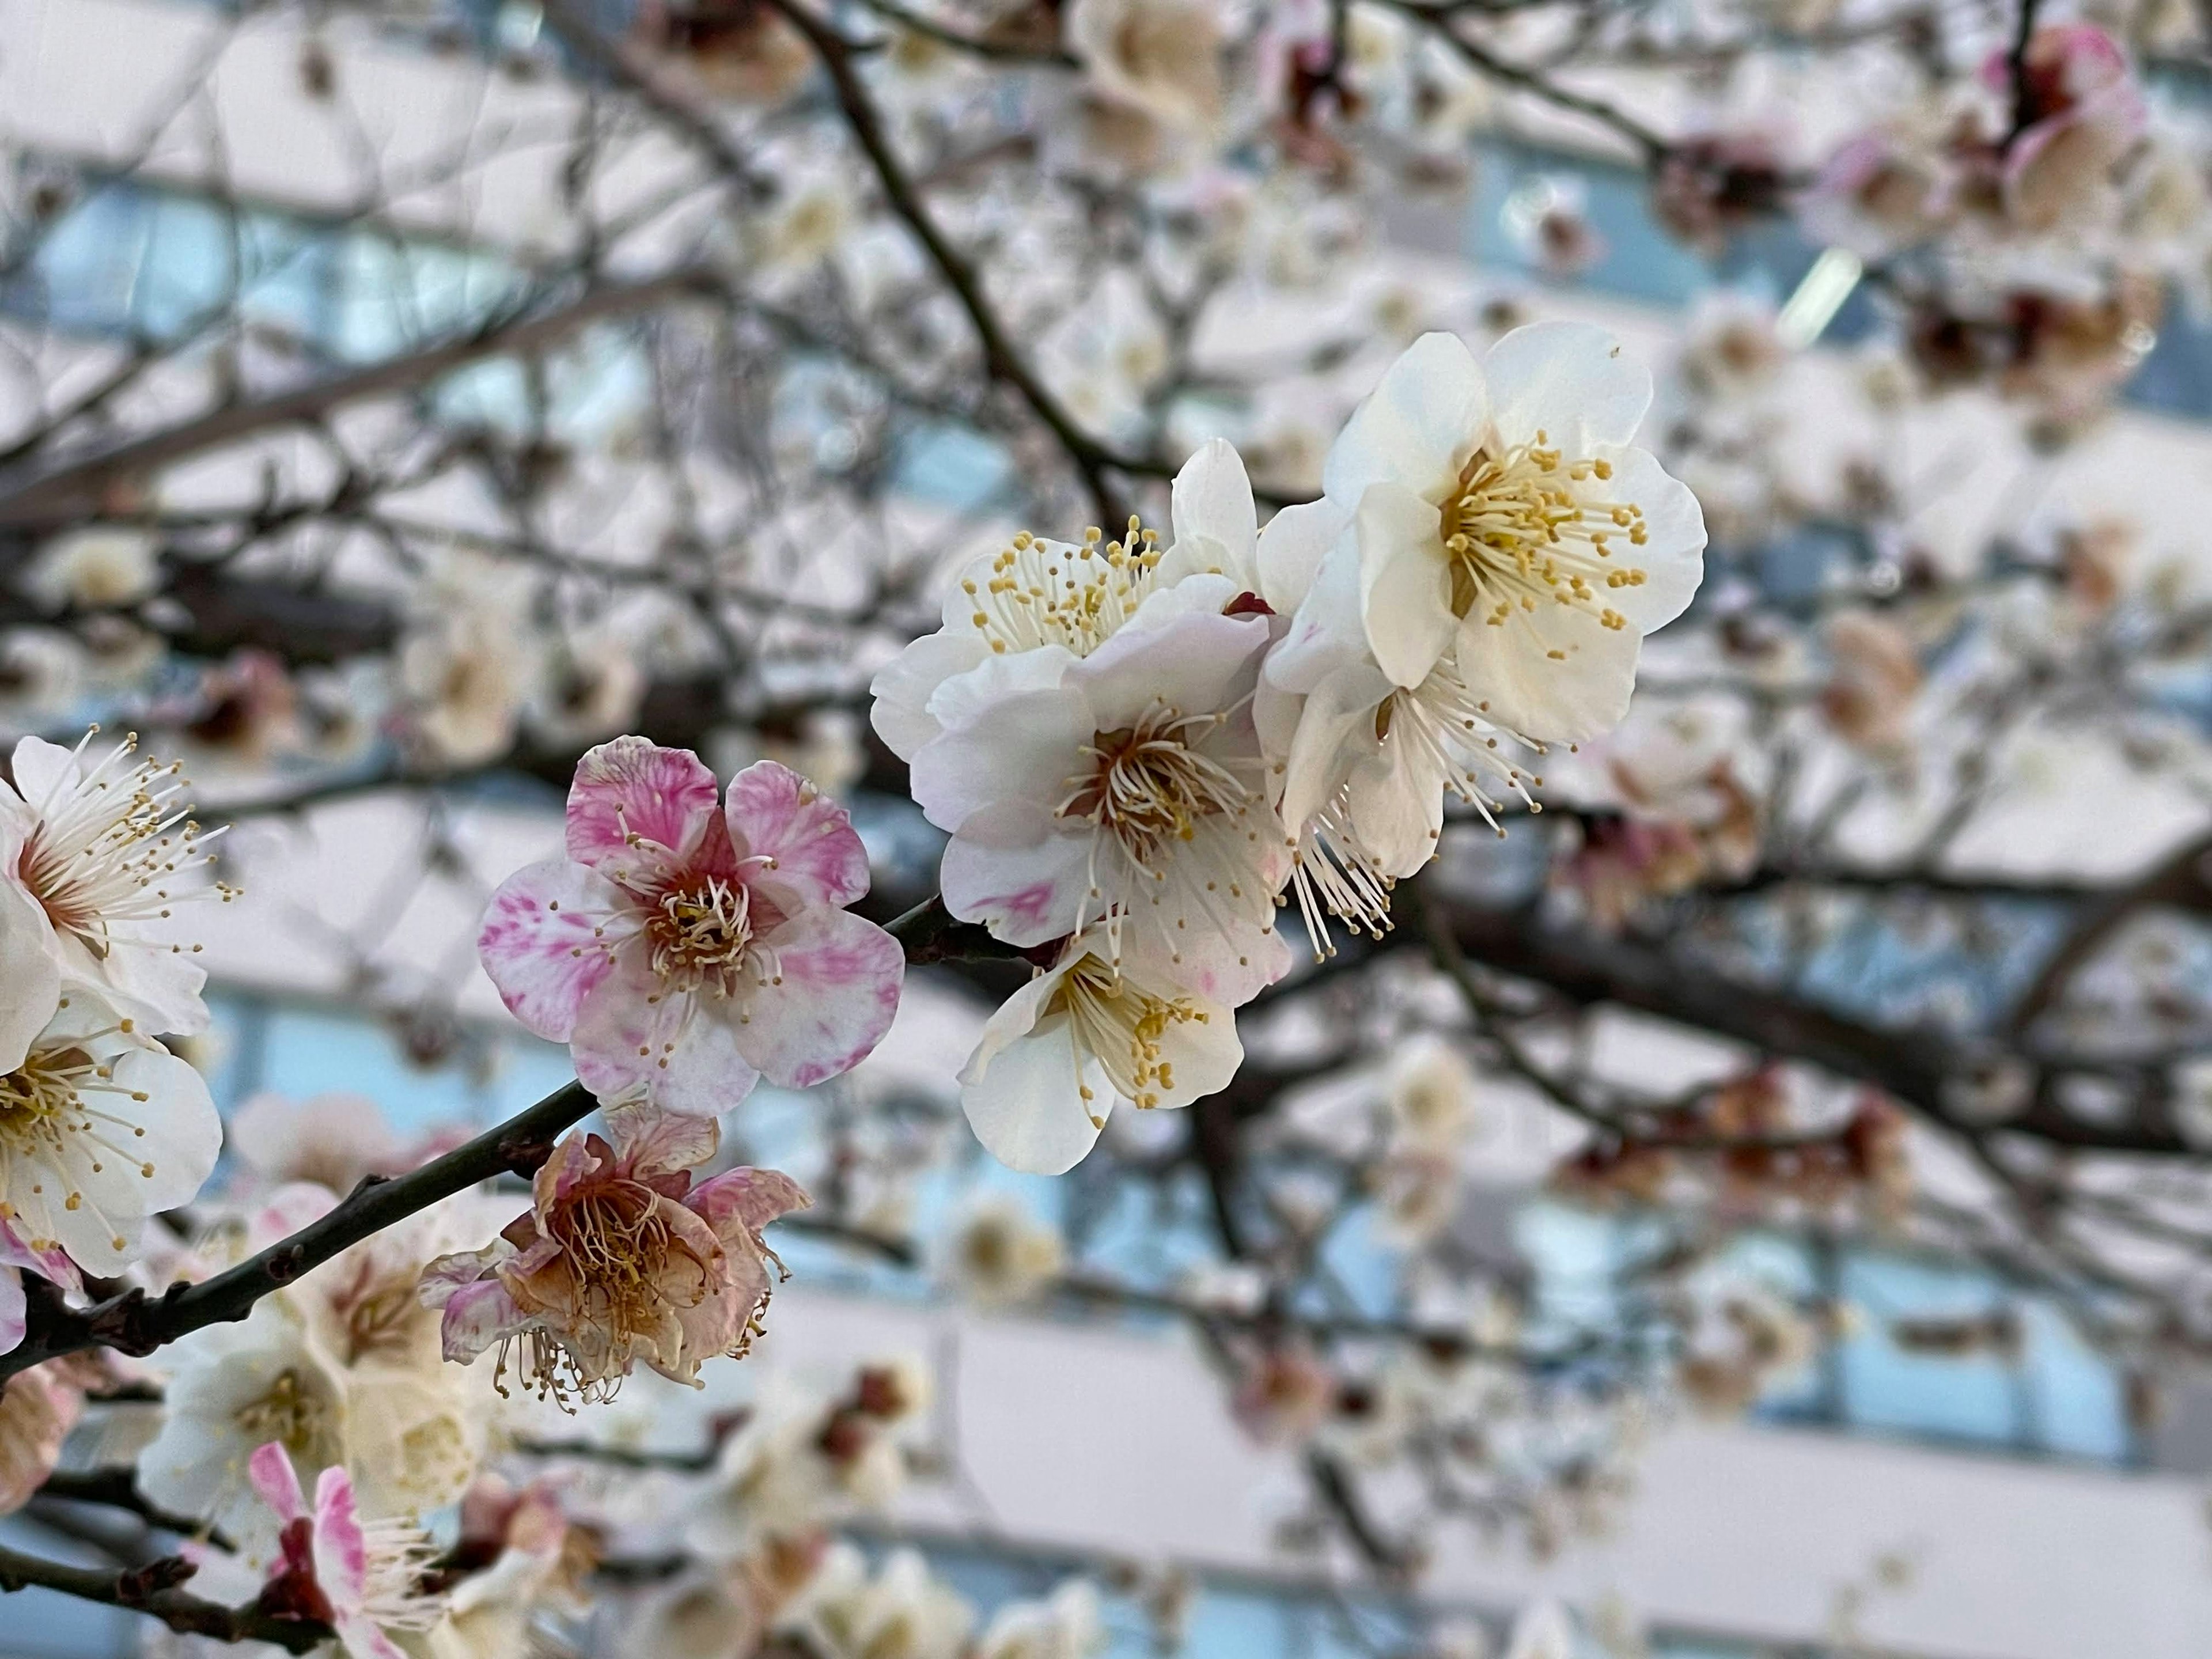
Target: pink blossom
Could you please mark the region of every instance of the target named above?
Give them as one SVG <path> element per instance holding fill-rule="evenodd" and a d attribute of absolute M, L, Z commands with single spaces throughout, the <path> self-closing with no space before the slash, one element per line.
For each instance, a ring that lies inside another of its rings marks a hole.
<path fill-rule="evenodd" d="M 100 1359 L 76 1354 L 34 1366 L 9 1379 L 0 1401 L 0 1516 L 21 1509 L 52 1474 L 59 1460 L 62 1445 L 82 1414 L 86 1390 L 109 1379 Z"/>
<path fill-rule="evenodd" d="M 2001 173 L 2006 215 L 2021 228 L 2039 233 L 2079 222 L 2117 201 L 2112 170 L 2141 138 L 2148 123 L 2147 111 L 2122 50 L 2108 33 L 2090 24 L 2047 25 L 2033 33 L 2022 56 L 2017 128 L 2004 148 Z M 1997 52 L 1984 62 L 1982 78 L 1993 88 L 2008 95 L 2014 91 L 2010 55 Z"/>
<path fill-rule="evenodd" d="M 416 1588 L 432 1558 L 428 1543 L 414 1527 L 392 1520 L 363 1520 L 357 1512 L 352 1480 L 342 1466 L 325 1468 L 318 1480 L 313 1510 L 309 1513 L 292 1461 L 280 1442 L 258 1446 L 247 1462 L 252 1487 L 281 1522 L 280 1556 L 272 1565 L 260 1604 L 273 1613 L 327 1623 L 350 1659 L 407 1659 L 388 1630 L 424 1631 L 437 1620 L 438 1603 Z"/>
<path fill-rule="evenodd" d="M 447 1358 L 467 1362 L 497 1343 L 501 1374 L 516 1344 L 525 1385 L 556 1400 L 609 1398 L 638 1359 L 674 1380 L 694 1384 L 705 1358 L 745 1351 L 769 1294 L 769 1250 L 759 1235 L 769 1221 L 811 1202 L 794 1182 L 775 1171 L 737 1168 L 695 1184 L 691 1171 L 713 1156 L 720 1136 L 714 1121 L 635 1103 L 608 1112 L 609 1136 L 580 1133 L 564 1139 L 534 1178 L 534 1204 L 484 1250 L 440 1257 L 424 1271 L 422 1301 L 444 1310 L 444 1347 Z"/>
<path fill-rule="evenodd" d="M 890 1026 L 903 983 L 903 951 L 885 931 L 844 909 L 868 889 L 866 854 L 846 813 L 784 766 L 763 760 L 736 775 L 721 804 L 714 775 L 691 753 L 626 736 L 590 750 L 579 763 L 568 805 L 567 855 L 520 870 L 494 895 L 477 943 L 483 965 L 514 1016 L 538 1036 L 570 1042 L 579 1079 L 605 1099 L 641 1092 L 671 1109 L 713 1115 L 732 1106 L 763 1074 L 779 1086 L 805 1087 L 847 1071 L 871 1052 Z"/>

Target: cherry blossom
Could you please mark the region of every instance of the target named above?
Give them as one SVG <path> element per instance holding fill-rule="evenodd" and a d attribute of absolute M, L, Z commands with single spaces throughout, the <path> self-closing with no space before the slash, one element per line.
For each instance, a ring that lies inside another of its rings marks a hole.
<path fill-rule="evenodd" d="M 691 1172 L 714 1155 L 720 1135 L 714 1121 L 635 1104 L 607 1113 L 607 1135 L 583 1132 L 564 1138 L 533 1179 L 534 1204 L 485 1249 L 443 1256 L 424 1270 L 422 1294 L 427 1306 L 442 1309 L 446 1357 L 468 1362 L 496 1344 L 501 1377 L 512 1356 L 526 1387 L 559 1401 L 610 1399 L 638 1360 L 673 1380 L 695 1384 L 706 1358 L 746 1350 L 769 1294 L 771 1255 L 759 1235 L 770 1220 L 810 1202 L 795 1183 L 776 1171 L 738 1168 L 696 1182 Z"/>
<path fill-rule="evenodd" d="M 579 1078 L 606 1100 L 640 1091 L 672 1109 L 714 1115 L 741 1100 L 758 1079 L 800 1089 L 847 1072 L 875 1048 L 896 1012 L 905 967 L 902 949 L 883 929 L 843 908 L 867 890 L 867 855 L 846 813 L 780 763 L 761 761 L 736 775 L 722 803 L 714 776 L 694 754 L 627 736 L 590 750 L 579 763 L 568 807 L 568 856 L 531 866 L 509 878 L 491 899 L 479 939 L 479 955 L 508 1008 L 537 1035 L 570 1042 Z"/>

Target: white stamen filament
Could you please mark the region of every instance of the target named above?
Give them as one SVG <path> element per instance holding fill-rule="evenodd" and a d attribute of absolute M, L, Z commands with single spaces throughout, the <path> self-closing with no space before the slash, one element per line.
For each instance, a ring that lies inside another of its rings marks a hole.
<path fill-rule="evenodd" d="M 174 898 L 203 896 L 207 889 L 173 894 L 170 884 L 180 872 L 211 861 L 208 847 L 222 831 L 204 833 L 187 818 L 190 805 L 178 799 L 186 787 L 179 763 L 143 761 L 119 770 L 137 748 L 136 735 L 127 737 L 87 771 L 81 762 L 95 726 L 76 746 L 77 777 L 63 777 L 33 807 L 37 820 L 19 855 L 18 876 L 42 906 L 57 932 L 77 938 L 96 959 L 106 959 L 114 945 L 114 925 L 167 918 Z M 228 902 L 237 890 L 218 881 L 210 890 Z"/>

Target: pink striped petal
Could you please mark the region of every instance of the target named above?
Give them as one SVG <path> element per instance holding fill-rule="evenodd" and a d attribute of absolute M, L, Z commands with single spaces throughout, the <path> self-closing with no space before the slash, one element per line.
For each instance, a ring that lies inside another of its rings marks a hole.
<path fill-rule="evenodd" d="M 314 1571 L 318 1584 L 338 1611 L 351 1612 L 359 1608 L 366 1595 L 368 1558 L 368 1542 L 357 1515 L 352 1481 L 345 1468 L 335 1465 L 321 1471 L 316 1490 L 313 1534 Z"/>
<path fill-rule="evenodd" d="M 595 868 L 626 849 L 633 834 L 681 856 L 692 850 L 715 811 L 720 793 L 713 774 L 691 751 L 662 747 L 638 736 L 623 736 L 591 750 L 579 761 L 567 806 L 567 847 L 571 858 Z"/>
<path fill-rule="evenodd" d="M 747 879 L 776 895 L 778 906 L 787 915 L 810 905 L 848 906 L 868 891 L 869 871 L 866 850 L 846 811 L 793 771 L 772 761 L 761 761 L 737 774 L 729 785 L 726 811 L 730 831 L 739 857 L 764 857 L 773 861 Z"/>
<path fill-rule="evenodd" d="M 605 1112 L 611 1139 L 623 1164 L 639 1176 L 691 1169 L 709 1160 L 717 1148 L 720 1133 L 714 1119 L 672 1112 L 640 1102 L 610 1107 Z"/>
<path fill-rule="evenodd" d="M 614 948 L 637 929 L 635 914 L 621 907 L 615 886 L 580 864 L 558 858 L 525 867 L 501 884 L 487 908 L 477 941 L 479 958 L 508 1010 L 532 1032 L 552 1041 L 567 1040 L 586 996 L 611 971 Z"/>
<path fill-rule="evenodd" d="M 304 1517 L 307 1512 L 301 1488 L 288 1452 L 281 1443 L 272 1441 L 256 1448 L 248 1459 L 249 1479 L 256 1492 L 280 1520 L 288 1522 Z"/>
<path fill-rule="evenodd" d="M 642 968 L 626 965 L 589 998 L 571 1037 L 571 1056 L 579 1079 L 603 1101 L 647 1099 L 672 1111 L 714 1117 L 729 1109 L 747 1096 L 757 1079 L 757 1072 L 734 1042 L 729 1023 L 705 1013 L 701 998 L 690 993 L 672 993 Z"/>
<path fill-rule="evenodd" d="M 900 942 L 872 923 L 841 909 L 804 911 L 762 941 L 772 951 L 776 971 L 774 982 L 748 987 L 732 1002 L 739 1017 L 730 1027 L 738 1050 L 761 1073 L 780 1086 L 802 1089 L 846 1072 L 871 1053 L 891 1024 L 900 1000 L 905 962 Z"/>

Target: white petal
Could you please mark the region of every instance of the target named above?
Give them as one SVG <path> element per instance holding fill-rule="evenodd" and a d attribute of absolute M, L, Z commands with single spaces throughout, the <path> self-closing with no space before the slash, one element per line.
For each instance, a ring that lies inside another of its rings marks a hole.
<path fill-rule="evenodd" d="M 1485 361 L 1498 436 L 1507 447 L 1534 441 L 1540 429 L 1547 445 L 1577 458 L 1631 442 L 1653 398 L 1650 369 L 1626 355 L 1615 336 L 1589 324 L 1554 321 L 1530 325 L 1508 333 L 1492 348 Z"/>
<path fill-rule="evenodd" d="M 15 880 L 0 878 L 0 1071 L 11 1072 L 21 1065 L 33 1040 L 54 1014 L 60 993 L 60 975 L 47 945 L 52 929 L 41 907 Z"/>
<path fill-rule="evenodd" d="M 1218 572 L 1251 588 L 1259 580 L 1254 556 L 1258 533 L 1256 509 L 1244 464 L 1233 446 L 1217 437 L 1202 445 L 1176 475 L 1171 488 L 1171 547 L 1168 560 L 1188 563 L 1193 570 Z M 1162 574 L 1168 574 L 1168 561 L 1163 561 Z"/>
<path fill-rule="evenodd" d="M 1700 507 L 1692 490 L 1666 472 L 1656 458 L 1644 450 L 1629 447 L 1612 456 L 1614 477 L 1599 487 L 1608 498 L 1634 504 L 1642 510 L 1647 541 L 1642 547 L 1624 544 L 1616 536 L 1613 541 L 1616 558 L 1626 567 L 1641 569 L 1646 580 L 1638 586 L 1607 590 L 1606 601 L 1626 616 L 1638 631 L 1648 635 L 1679 617 L 1690 603 L 1701 580 L 1706 535 Z"/>
<path fill-rule="evenodd" d="M 1097 728 L 1082 694 L 1070 687 L 1014 692 L 977 709 L 916 752 L 910 771 L 910 793 L 933 823 L 957 833 L 970 816 L 994 805 L 1019 801 L 1049 811 L 1066 797 L 1070 779 L 1083 760 L 1081 746 L 1090 742 Z"/>
<path fill-rule="evenodd" d="M 1303 830 L 1328 804 L 1355 768 L 1379 746 L 1374 732 L 1376 709 L 1393 689 L 1388 678 L 1370 663 L 1352 664 L 1325 678 L 1307 698 L 1287 762 L 1281 807 L 1285 824 L 1294 833 Z"/>
<path fill-rule="evenodd" d="M 1158 629 L 1124 630 L 1068 672 L 1069 684 L 1082 690 L 1094 723 L 1081 738 L 1087 743 L 1095 731 L 1113 731 L 1134 725 L 1144 714 L 1161 706 L 1190 714 L 1224 709 L 1249 690 L 1269 632 L 1266 617 L 1196 613 L 1180 617 Z"/>
<path fill-rule="evenodd" d="M 911 761 L 921 746 L 939 734 L 940 725 L 927 711 L 929 700 L 945 679 L 974 668 L 992 653 L 986 641 L 977 634 L 939 631 L 912 641 L 875 676 L 869 689 L 874 700 L 870 722 L 879 737 L 902 760 Z"/>
<path fill-rule="evenodd" d="M 978 833 L 956 836 L 945 850 L 939 873 L 940 891 L 949 911 L 958 919 L 983 921 L 996 938 L 1022 947 L 1041 945 L 1073 931 L 1091 880 L 1088 872 L 1092 839 L 1087 825 L 1079 834 L 1062 831 L 1041 811 L 1023 804 L 972 816 L 967 826 Z"/>
<path fill-rule="evenodd" d="M 1407 744 L 1395 744 L 1354 773 L 1350 793 L 1352 823 L 1363 848 L 1378 860 L 1384 874 L 1397 879 L 1411 877 L 1426 864 L 1435 851 L 1443 819 L 1443 778 L 1426 751 Z"/>
<path fill-rule="evenodd" d="M 1286 507 L 1277 512 L 1257 539 L 1256 562 L 1261 596 L 1278 614 L 1289 615 L 1305 601 L 1328 551 L 1341 538 L 1350 521 L 1350 512 L 1341 502 L 1325 497 L 1320 501 Z"/>
<path fill-rule="evenodd" d="M 1370 646 L 1379 665 L 1395 684 L 1409 688 L 1420 684 L 1447 648 L 1457 624 L 1450 608 L 1450 577 L 1437 509 L 1408 490 L 1386 484 L 1369 489 L 1361 502 L 1354 526 L 1358 544 L 1362 615 Z"/>
<path fill-rule="evenodd" d="M 1156 1109 L 1176 1109 L 1225 1087 L 1234 1078 L 1243 1057 L 1232 1010 L 1211 1002 L 1200 1007 L 1205 1019 L 1171 1023 L 1160 1038 L 1163 1059 L 1171 1069 L 1173 1086 L 1162 1088 Z"/>
<path fill-rule="evenodd" d="M 1498 627 L 1471 618 L 1459 631 L 1456 661 L 1462 678 L 1476 697 L 1489 703 L 1490 718 L 1539 742 L 1582 742 L 1610 729 L 1626 714 L 1641 641 L 1634 629 L 1607 629 L 1581 608 L 1543 603 L 1533 611 L 1518 611 Z"/>
<path fill-rule="evenodd" d="M 1059 1175 L 1082 1160 L 1095 1143 L 1115 1094 L 1095 1062 L 1080 1076 L 1066 1015 L 1039 1016 L 1058 986 L 1057 975 L 1043 975 L 1022 988 L 994 1014 L 974 1054 L 961 1073 L 963 1108 L 979 1141 L 1001 1163 L 1024 1174 Z M 1085 1103 L 1079 1089 L 1087 1083 L 1094 1098 Z"/>
<path fill-rule="evenodd" d="M 1328 497 L 1356 510 L 1366 489 L 1377 483 L 1395 483 L 1439 506 L 1455 485 L 1459 469 L 1487 434 L 1489 406 L 1483 373 L 1462 340 L 1437 331 L 1421 337 L 1395 362 L 1370 396 L 1360 404 L 1333 445 L 1324 464 L 1323 483 Z"/>

